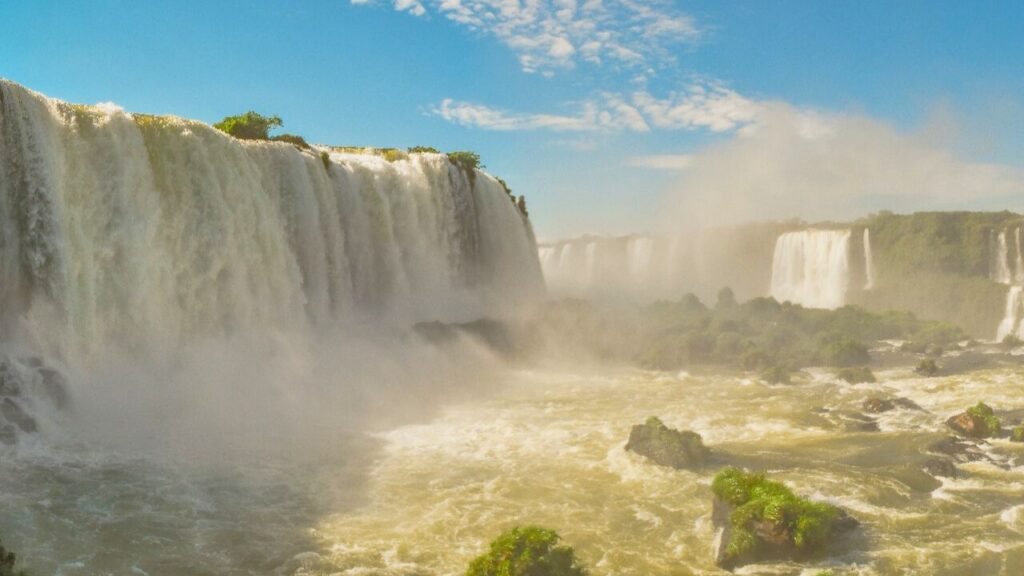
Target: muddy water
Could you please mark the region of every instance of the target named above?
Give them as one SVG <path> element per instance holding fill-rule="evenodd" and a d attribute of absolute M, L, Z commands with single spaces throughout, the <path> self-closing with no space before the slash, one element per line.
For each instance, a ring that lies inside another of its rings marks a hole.
<path fill-rule="evenodd" d="M 998 440 L 982 447 L 994 462 L 963 464 L 959 478 L 938 481 L 920 472 L 927 446 L 944 436 L 944 419 L 981 399 L 999 409 L 1024 405 L 1024 372 L 1007 369 L 946 378 L 918 379 L 905 369 L 881 373 L 878 384 L 841 385 L 823 372 L 790 386 L 773 386 L 738 376 L 628 372 L 599 376 L 522 372 L 505 394 L 486 402 L 451 407 L 431 423 L 404 427 L 381 436 L 385 449 L 369 475 L 369 503 L 357 510 L 328 517 L 313 531 L 325 549 L 323 571 L 345 574 L 458 574 L 502 528 L 532 522 L 556 528 L 597 575 L 713 574 L 710 482 L 716 468 L 729 464 L 764 469 L 802 494 L 840 504 L 863 523 L 863 531 L 844 542 L 835 556 L 809 564 L 748 565 L 740 573 L 813 574 L 828 568 L 839 574 L 1024 575 L 1024 446 Z M 697 430 L 716 453 L 716 463 L 699 472 L 677 471 L 651 465 L 623 449 L 630 426 L 658 414 L 669 426 Z M 878 416 L 878 432 L 851 430 L 835 412 L 859 410 L 863 400 L 876 395 L 909 397 L 924 410 L 898 410 Z"/>

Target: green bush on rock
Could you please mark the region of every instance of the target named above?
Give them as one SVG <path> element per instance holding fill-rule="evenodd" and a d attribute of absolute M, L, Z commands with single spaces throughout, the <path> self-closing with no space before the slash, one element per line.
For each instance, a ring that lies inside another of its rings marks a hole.
<path fill-rule="evenodd" d="M 828 366 L 845 367 L 866 364 L 870 360 L 867 347 L 862 343 L 848 336 L 841 335 L 836 337 L 827 339 L 823 344 L 820 352 L 823 360 Z"/>
<path fill-rule="evenodd" d="M 1024 442 L 1024 426 L 1018 426 L 1013 428 L 1011 432 L 1010 440 L 1014 442 Z"/>
<path fill-rule="evenodd" d="M 769 480 L 762 474 L 750 473 L 731 467 L 718 472 L 712 483 L 716 509 L 714 514 L 716 521 L 725 523 L 716 560 L 722 566 L 728 568 L 765 558 L 805 557 L 821 552 L 837 533 L 853 528 L 858 523 L 842 510 L 828 503 L 811 501 L 797 496 L 782 483 Z"/>
<path fill-rule="evenodd" d="M 934 360 L 929 358 L 921 360 L 914 371 L 916 374 L 927 377 L 931 377 L 937 374 L 939 369 Z"/>
<path fill-rule="evenodd" d="M 515 527 L 503 533 L 490 544 L 489 551 L 473 560 L 468 569 L 465 576 L 583 576 L 587 573 L 576 561 L 574 551 L 571 547 L 559 544 L 560 537 L 555 531 L 535 526 Z"/>
<path fill-rule="evenodd" d="M 657 464 L 679 469 L 702 467 L 710 453 L 709 449 L 705 447 L 699 434 L 688 430 L 680 431 L 669 428 L 657 417 L 652 416 L 642 425 L 633 425 L 625 449 L 634 452 L 651 460 Z"/>
<path fill-rule="evenodd" d="M 992 408 L 980 401 L 978 404 L 959 414 L 953 416 L 947 420 L 947 425 L 955 431 L 963 435 L 976 438 L 987 438 L 999 435 L 1002 429 L 1000 419 L 994 413 Z"/>

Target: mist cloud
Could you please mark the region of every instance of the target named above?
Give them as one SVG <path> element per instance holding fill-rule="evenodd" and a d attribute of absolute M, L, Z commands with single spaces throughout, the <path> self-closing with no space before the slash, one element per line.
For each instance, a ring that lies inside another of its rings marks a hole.
<path fill-rule="evenodd" d="M 781 102 L 761 102 L 754 122 L 742 128 L 728 141 L 711 146 L 691 155 L 686 169 L 670 197 L 674 222 L 726 224 L 745 221 L 799 217 L 809 220 L 847 219 L 884 209 L 898 211 L 927 210 L 1020 208 L 1024 197 L 1024 170 L 1004 165 L 979 162 L 963 158 L 928 125 L 916 131 L 902 131 L 883 122 L 858 114 L 841 114 L 806 111 Z"/>

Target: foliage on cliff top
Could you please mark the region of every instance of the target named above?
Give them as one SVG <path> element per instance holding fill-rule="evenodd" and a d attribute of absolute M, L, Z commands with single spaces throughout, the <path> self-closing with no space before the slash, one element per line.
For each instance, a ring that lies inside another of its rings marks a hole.
<path fill-rule="evenodd" d="M 584 576 L 587 572 L 576 562 L 575 553 L 571 547 L 559 544 L 560 537 L 555 531 L 535 526 L 515 527 L 503 533 L 490 544 L 489 551 L 473 560 L 466 572 L 466 576 Z"/>
<path fill-rule="evenodd" d="M 283 122 L 279 116 L 264 116 L 252 110 L 240 115 L 226 117 L 214 125 L 214 127 L 236 138 L 250 140 L 270 140 L 269 133 L 271 129 L 283 126 Z"/>
<path fill-rule="evenodd" d="M 726 551 L 727 558 L 735 558 L 755 549 L 759 542 L 753 524 L 767 522 L 782 530 L 792 545 L 799 551 L 814 551 L 827 544 L 834 522 L 842 515 L 839 509 L 827 503 L 811 501 L 797 496 L 784 484 L 766 479 L 764 474 L 750 473 L 731 467 L 723 470 L 716 475 L 712 484 L 712 490 L 716 497 L 734 506 L 729 519 L 733 532 Z"/>

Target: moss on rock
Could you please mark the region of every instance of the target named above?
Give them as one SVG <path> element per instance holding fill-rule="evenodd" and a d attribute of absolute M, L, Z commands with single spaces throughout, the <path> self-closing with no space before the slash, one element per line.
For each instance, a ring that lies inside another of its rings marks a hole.
<path fill-rule="evenodd" d="M 559 545 L 560 538 L 555 531 L 535 526 L 514 527 L 503 533 L 490 544 L 489 551 L 473 560 L 466 572 L 466 576 L 585 576 L 586 572 L 577 562 L 574 551 L 571 546 Z"/>
<path fill-rule="evenodd" d="M 1024 426 L 1017 426 L 1012 429 L 1011 433 L 1010 440 L 1014 442 L 1024 442 Z"/>
<path fill-rule="evenodd" d="M 965 436 L 976 438 L 987 438 L 999 435 L 1001 431 L 1001 421 L 993 412 L 992 408 L 980 401 L 978 404 L 959 414 L 953 416 L 947 420 L 947 425 L 956 432 Z"/>
<path fill-rule="evenodd" d="M 839 508 L 825 502 L 816 502 L 797 496 L 784 484 L 769 480 L 762 474 L 747 472 L 731 467 L 718 472 L 711 486 L 715 497 L 715 524 L 721 524 L 716 561 L 719 565 L 729 569 L 744 564 L 770 558 L 801 558 L 823 553 L 836 535 L 857 525 L 856 521 Z"/>

